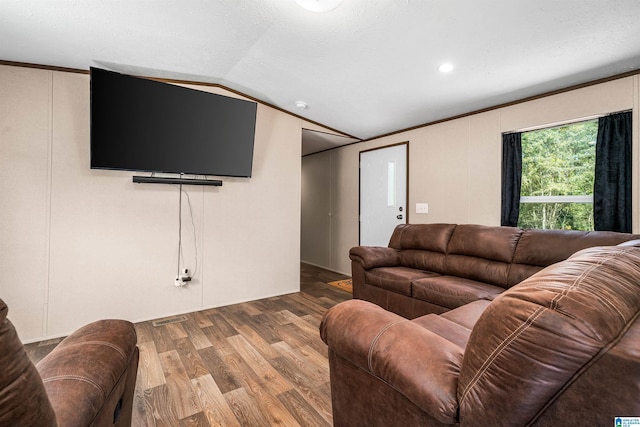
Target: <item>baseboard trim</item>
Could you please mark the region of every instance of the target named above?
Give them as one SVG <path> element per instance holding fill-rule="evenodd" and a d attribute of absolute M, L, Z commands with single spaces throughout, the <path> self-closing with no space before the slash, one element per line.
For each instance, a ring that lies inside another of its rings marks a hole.
<path fill-rule="evenodd" d="M 300 260 L 300 262 L 306 264 L 317 267 L 340 274 L 342 274 L 351 277 L 351 272 L 345 272 L 341 271 L 322 265 L 303 260 Z"/>

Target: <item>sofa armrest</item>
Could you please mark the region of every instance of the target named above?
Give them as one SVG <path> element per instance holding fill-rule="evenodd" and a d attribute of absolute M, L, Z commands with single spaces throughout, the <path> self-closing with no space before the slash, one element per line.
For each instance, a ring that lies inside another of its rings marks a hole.
<path fill-rule="evenodd" d="M 351 260 L 361 263 L 364 269 L 366 270 L 377 267 L 394 267 L 400 265 L 400 260 L 399 251 L 395 249 L 386 247 L 362 246 L 358 246 L 350 249 L 349 255 Z"/>
<path fill-rule="evenodd" d="M 320 333 L 323 340 L 333 351 L 370 374 L 382 380 L 401 393 L 420 408 L 442 423 L 456 423 L 458 415 L 457 386 L 463 353 L 463 349 L 438 335 L 406 319 L 368 302 L 360 300 L 351 300 L 336 305 L 325 314 L 320 326 Z"/>
<path fill-rule="evenodd" d="M 110 425 L 129 425 L 131 418 L 131 407 L 139 354 L 137 346 L 137 335 L 132 323 L 122 320 L 101 320 L 82 327 L 66 338 L 48 355 L 36 365 L 44 384 L 59 425 L 102 425 L 104 419 Z"/>

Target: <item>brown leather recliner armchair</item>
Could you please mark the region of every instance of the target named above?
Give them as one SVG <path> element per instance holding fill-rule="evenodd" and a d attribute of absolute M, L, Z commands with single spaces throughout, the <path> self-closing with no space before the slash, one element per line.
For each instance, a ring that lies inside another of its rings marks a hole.
<path fill-rule="evenodd" d="M 122 320 L 101 320 L 82 327 L 65 339 L 48 355 L 35 366 L 30 360 L 12 324 L 7 317 L 8 307 L 0 298 L 0 426 L 42 427 L 53 426 L 130 426 L 139 355 L 136 332 L 132 323 Z"/>
<path fill-rule="evenodd" d="M 320 327 L 321 336 L 329 348 L 331 390 L 335 426 L 505 426 L 612 425 L 616 416 L 638 417 L 640 412 L 640 248 L 637 241 L 625 245 L 584 249 L 566 260 L 548 267 L 501 294 L 494 301 L 478 300 L 439 315 L 431 314 L 409 320 L 363 300 L 352 300 L 336 305 L 325 316 Z"/>

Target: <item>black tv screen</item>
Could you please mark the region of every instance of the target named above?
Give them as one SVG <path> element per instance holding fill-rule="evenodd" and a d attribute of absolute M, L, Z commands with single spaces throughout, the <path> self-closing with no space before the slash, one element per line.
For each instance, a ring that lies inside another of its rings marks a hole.
<path fill-rule="evenodd" d="M 136 77 L 91 67 L 91 168 L 237 177 L 251 177 L 257 104 L 253 102 L 200 91 L 153 80 Z"/>

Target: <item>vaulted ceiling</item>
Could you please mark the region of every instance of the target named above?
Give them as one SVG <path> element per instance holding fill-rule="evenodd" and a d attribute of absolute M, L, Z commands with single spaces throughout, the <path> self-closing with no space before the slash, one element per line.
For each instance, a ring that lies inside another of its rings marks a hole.
<path fill-rule="evenodd" d="M 0 0 L 0 60 L 82 69 L 97 66 L 131 74 L 220 84 L 352 136 L 365 139 L 559 89 L 640 69 L 640 0 L 346 0 L 331 12 L 311 13 L 290 0 Z M 447 74 L 437 68 L 446 61 L 455 67 Z M 305 101 L 307 109 L 296 108 L 296 101 Z"/>

